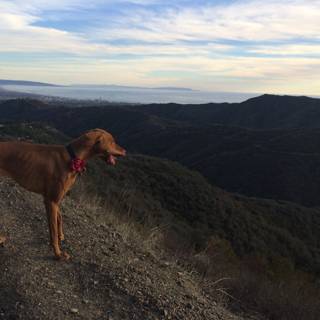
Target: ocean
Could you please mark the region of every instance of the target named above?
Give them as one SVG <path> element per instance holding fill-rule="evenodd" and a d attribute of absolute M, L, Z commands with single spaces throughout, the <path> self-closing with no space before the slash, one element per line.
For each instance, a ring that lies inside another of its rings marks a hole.
<path fill-rule="evenodd" d="M 126 87 L 106 86 L 33 86 L 11 85 L 4 85 L 3 88 L 7 90 L 44 95 L 47 96 L 85 100 L 103 100 L 111 102 L 138 103 L 169 103 L 192 104 L 200 104 L 214 102 L 218 103 L 225 102 L 241 102 L 258 95 L 259 94 L 220 92 L 211 92 L 191 90 L 171 89 L 159 89 L 137 88 Z"/>

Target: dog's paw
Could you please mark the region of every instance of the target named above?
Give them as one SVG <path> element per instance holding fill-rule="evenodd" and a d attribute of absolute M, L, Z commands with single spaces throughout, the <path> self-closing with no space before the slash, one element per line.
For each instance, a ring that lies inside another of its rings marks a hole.
<path fill-rule="evenodd" d="M 56 258 L 60 261 L 68 261 L 70 259 L 70 255 L 67 253 L 63 251 L 60 255 L 56 255 Z"/>
<path fill-rule="evenodd" d="M 65 252 L 62 252 L 63 259 L 65 260 L 69 260 L 71 257 L 69 254 L 64 251 Z"/>

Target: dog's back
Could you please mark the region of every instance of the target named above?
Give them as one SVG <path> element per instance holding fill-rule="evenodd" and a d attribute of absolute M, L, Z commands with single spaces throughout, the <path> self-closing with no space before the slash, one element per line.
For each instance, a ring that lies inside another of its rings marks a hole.
<path fill-rule="evenodd" d="M 50 145 L 51 146 L 18 141 L 16 142 L 0 142 L 0 175 L 9 177 L 13 179 L 26 189 L 37 193 L 44 194 L 47 186 L 55 176 L 56 171 L 60 171 L 56 164 L 62 163 L 58 161 L 62 156 L 63 147 L 60 146 Z"/>

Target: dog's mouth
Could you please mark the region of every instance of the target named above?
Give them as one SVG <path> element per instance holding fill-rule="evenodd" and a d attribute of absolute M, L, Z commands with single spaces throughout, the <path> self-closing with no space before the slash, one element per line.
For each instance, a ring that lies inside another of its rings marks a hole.
<path fill-rule="evenodd" d="M 117 158 L 118 157 L 124 157 L 126 154 L 126 150 L 119 147 L 119 150 L 115 150 L 111 153 L 112 152 L 107 152 L 106 156 L 105 157 L 107 164 L 114 166 L 116 164 Z"/>
<path fill-rule="evenodd" d="M 108 154 L 107 157 L 106 162 L 108 163 L 106 164 L 112 165 L 112 166 L 116 164 L 116 162 L 117 158 L 113 155 L 112 154 Z"/>

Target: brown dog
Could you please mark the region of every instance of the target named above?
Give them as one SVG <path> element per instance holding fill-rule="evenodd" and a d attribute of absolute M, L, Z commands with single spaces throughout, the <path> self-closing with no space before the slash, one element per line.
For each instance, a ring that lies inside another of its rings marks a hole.
<path fill-rule="evenodd" d="M 62 224 L 62 218 L 59 210 L 59 206 L 64 196 L 74 183 L 77 177 L 78 173 L 84 170 L 84 166 L 87 160 L 94 156 L 99 156 L 106 160 L 108 164 L 114 165 L 116 161 L 116 156 L 125 156 L 126 151 L 115 143 L 114 139 L 111 134 L 101 129 L 95 129 L 87 132 L 71 142 L 67 147 L 60 145 L 49 145 L 35 144 L 23 142 L 0 142 L 0 176 L 7 176 L 13 179 L 26 189 L 33 192 L 43 195 L 48 219 L 51 242 L 55 256 L 59 259 L 69 259 L 70 257 L 67 253 L 60 250 L 60 241 L 64 239 Z M 5 237 L 0 237 L 0 244 L 5 241 Z"/>

